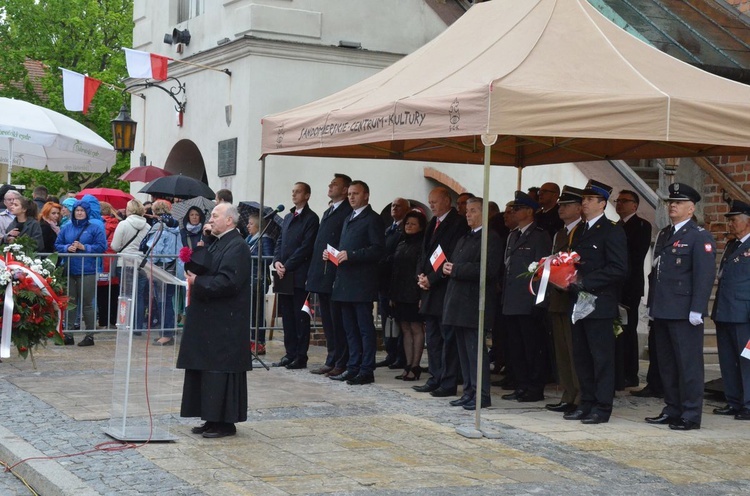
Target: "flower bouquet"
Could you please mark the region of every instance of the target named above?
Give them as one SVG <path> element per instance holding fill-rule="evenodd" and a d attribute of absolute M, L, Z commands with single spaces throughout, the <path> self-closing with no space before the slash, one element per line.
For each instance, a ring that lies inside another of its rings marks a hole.
<path fill-rule="evenodd" d="M 3 247 L 3 256 L 0 260 L 0 298 L 3 302 L 3 310 L 0 319 L 2 334 L 0 341 L 0 357 L 5 358 L 10 357 L 10 343 L 14 345 L 25 360 L 30 354 L 36 368 L 32 350 L 39 345 L 46 346 L 47 340 L 51 339 L 57 344 L 63 344 L 61 315 L 68 305 L 64 276 L 62 267 L 57 267 L 57 254 L 43 259 L 38 258 L 35 253 L 36 241 L 27 236 L 21 236 L 12 244 Z"/>
<path fill-rule="evenodd" d="M 571 283 L 575 282 L 577 271 L 575 264 L 580 261 L 580 256 L 575 252 L 560 252 L 548 257 L 544 257 L 537 262 L 532 262 L 529 266 L 527 271 L 519 276 L 530 277 L 529 286 L 529 292 L 533 295 L 537 295 L 536 304 L 540 303 L 544 300 L 548 283 L 552 284 L 560 289 L 567 290 Z M 540 281 L 538 293 L 534 291 L 533 284 L 536 281 Z"/>

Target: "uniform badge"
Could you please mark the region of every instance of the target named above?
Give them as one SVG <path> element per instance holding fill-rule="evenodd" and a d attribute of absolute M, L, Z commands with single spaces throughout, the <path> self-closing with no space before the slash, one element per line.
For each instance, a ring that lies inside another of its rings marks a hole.
<path fill-rule="evenodd" d="M 711 253 L 713 249 L 711 244 L 709 243 L 705 243 L 704 246 L 705 252 L 710 253 Z"/>
<path fill-rule="evenodd" d="M 681 258 L 676 258 L 675 263 L 677 265 L 681 265 L 682 261 Z"/>

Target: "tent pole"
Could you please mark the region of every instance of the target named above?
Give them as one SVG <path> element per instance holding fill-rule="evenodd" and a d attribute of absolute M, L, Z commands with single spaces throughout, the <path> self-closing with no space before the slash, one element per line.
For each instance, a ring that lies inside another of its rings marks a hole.
<path fill-rule="evenodd" d="M 522 180 L 522 175 L 523 167 L 521 166 L 517 166 L 517 186 L 516 190 L 521 192 Z"/>
<path fill-rule="evenodd" d="M 491 151 L 492 146 L 496 141 L 497 135 L 482 135 L 482 141 L 485 146 L 483 180 L 482 230 L 480 254 L 480 269 L 479 292 L 477 345 L 477 380 L 474 386 L 476 391 L 475 395 L 476 401 L 474 429 L 457 428 L 457 433 L 465 437 L 474 438 L 482 437 L 495 438 L 500 436 L 492 432 L 483 430 L 481 424 L 481 406 L 485 341 L 484 331 L 487 271 L 488 221 L 489 194 Z"/>
<path fill-rule="evenodd" d="M 11 176 L 13 160 L 13 156 L 14 140 L 13 138 L 9 138 L 9 148 L 7 176 L 7 184 L 10 185 L 11 183 Z"/>
<path fill-rule="evenodd" d="M 253 291 L 256 291 L 255 305 L 252 311 L 252 320 L 251 329 L 253 329 L 255 338 L 251 341 L 256 342 L 257 349 L 257 341 L 259 334 L 259 327 L 265 323 L 259 323 L 257 316 L 259 304 L 265 306 L 265 293 L 260 290 L 264 286 L 265 274 L 257 274 L 257 282 Z M 259 211 L 258 220 L 258 227 L 261 234 L 265 231 L 264 220 L 264 201 L 265 179 L 265 165 L 266 155 L 261 156 L 260 173 Z M 262 242 L 262 238 L 257 240 L 258 245 L 257 262 L 258 271 L 264 270 Z M 267 371 L 270 368 L 258 357 L 256 352 L 252 358 L 258 361 Z M 274 222 L 273 217 L 265 222 Z"/>

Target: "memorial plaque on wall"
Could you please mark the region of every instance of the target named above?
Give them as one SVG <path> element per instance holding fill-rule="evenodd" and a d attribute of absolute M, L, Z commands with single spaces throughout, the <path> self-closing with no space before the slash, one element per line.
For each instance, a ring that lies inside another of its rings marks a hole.
<path fill-rule="evenodd" d="M 218 145 L 218 176 L 221 177 L 236 175 L 237 150 L 237 138 L 219 141 Z"/>

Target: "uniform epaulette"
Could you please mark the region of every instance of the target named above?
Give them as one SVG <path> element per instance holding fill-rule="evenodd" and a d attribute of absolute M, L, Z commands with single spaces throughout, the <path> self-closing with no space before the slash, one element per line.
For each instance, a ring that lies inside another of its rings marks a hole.
<path fill-rule="evenodd" d="M 705 231 L 705 229 L 703 227 L 697 226 L 697 230 L 700 231 Z"/>
<path fill-rule="evenodd" d="M 536 226 L 535 229 L 537 231 L 545 231 L 545 229 L 540 226 Z"/>
<path fill-rule="evenodd" d="M 613 226 L 617 225 L 617 222 L 613 220 L 610 220 L 610 222 Z"/>

